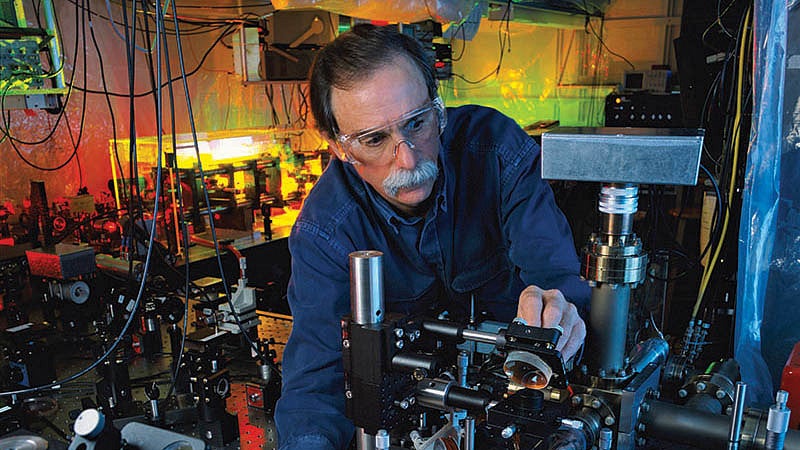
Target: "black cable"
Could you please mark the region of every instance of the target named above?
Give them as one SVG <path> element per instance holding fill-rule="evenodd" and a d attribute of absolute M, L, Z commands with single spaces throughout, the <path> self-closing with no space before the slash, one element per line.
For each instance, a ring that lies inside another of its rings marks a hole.
<path fill-rule="evenodd" d="M 147 71 L 153 95 L 153 104 L 155 115 L 161 114 L 157 107 L 156 90 L 157 83 L 155 78 L 153 58 L 153 51 L 151 51 L 146 53 Z M 150 36 L 149 22 L 146 15 L 148 10 L 146 1 L 142 1 L 143 15 L 141 18 L 137 18 L 137 20 L 141 20 L 142 25 L 141 33 L 143 37 L 146 48 L 153 48 L 152 42 Z M 157 128 L 157 134 L 161 134 L 161 128 Z M 156 20 L 156 27 L 158 27 L 158 20 Z M 159 35 L 157 35 L 155 39 L 159 39 Z M 157 89 L 160 90 L 161 86 Z"/>
<path fill-rule="evenodd" d="M 97 359 L 87 367 L 63 379 L 40 386 L 3 392 L 0 392 L 0 397 L 7 396 L 11 396 L 36 392 L 51 389 L 58 389 L 62 385 L 70 382 L 87 374 L 105 361 L 117 348 L 129 330 L 134 320 L 143 296 L 151 261 L 151 257 L 153 252 L 155 232 L 151 230 L 149 243 L 147 253 L 145 259 L 142 277 L 136 299 L 129 313 L 130 314 L 122 329 L 110 347 Z M 153 217 L 157 217 L 158 209 L 158 203 L 156 203 L 153 213 Z M 135 134 L 133 127 L 131 130 L 132 137 Z M 155 219 L 152 223 L 152 228 L 155 228 Z M 128 62 L 132 64 L 132 57 Z M 127 56 L 132 56 L 129 52 Z"/>
<path fill-rule="evenodd" d="M 453 62 L 460 61 L 465 53 L 466 45 L 466 31 L 464 26 L 468 18 L 466 18 L 460 22 L 450 38 L 449 41 L 452 50 L 453 41 L 457 39 L 458 32 L 461 32 L 462 36 L 462 45 L 458 57 L 452 57 L 451 60 Z"/>
<path fill-rule="evenodd" d="M 604 19 L 601 19 L 601 32 L 602 33 L 598 34 L 592 25 L 590 17 L 586 16 L 586 24 L 591 31 L 591 32 L 599 41 L 602 46 L 610 53 L 620 58 L 626 62 L 630 66 L 632 70 L 635 70 L 635 67 L 633 63 L 625 57 L 620 54 L 615 52 L 608 47 L 604 40 L 602 36 L 604 24 Z"/>
<path fill-rule="evenodd" d="M 512 6 L 512 0 L 508 0 L 506 6 L 498 31 L 498 38 L 500 46 L 499 56 L 497 66 L 490 72 L 479 79 L 474 81 L 470 80 L 459 74 L 453 73 L 453 76 L 461 79 L 468 84 L 479 84 L 494 75 L 495 76 L 499 75 L 507 43 L 509 54 L 511 50 L 510 25 L 510 13 Z M 505 21 L 506 34 L 503 36 L 503 21 Z"/>
<path fill-rule="evenodd" d="M 73 149 L 72 153 L 67 160 L 53 167 L 47 167 L 36 164 L 26 158 L 16 144 L 18 142 L 25 145 L 39 145 L 51 139 L 60 123 L 61 119 L 65 117 L 65 111 L 71 95 L 75 77 L 75 71 L 73 69 L 67 93 L 65 103 L 62 108 L 55 123 L 45 137 L 36 141 L 25 141 L 17 138 L 11 134 L 11 125 L 10 112 L 5 110 L 5 100 L 6 94 L 12 83 L 8 83 L 0 96 L 0 114 L 2 118 L 3 125 L 0 129 L 4 136 L 8 138 L 11 145 L 15 152 L 22 161 L 28 165 L 38 170 L 45 171 L 57 171 L 69 164 L 74 159 L 77 154 L 77 149 Z M 76 31 L 74 53 L 73 68 L 77 66 L 77 61 L 79 37 L 79 27 L 80 19 L 78 15 L 78 9 L 76 6 L 76 21 L 75 25 Z M 63 70 L 63 61 L 62 66 L 59 70 Z M 60 31 L 60 26 L 56 26 Z"/>
<path fill-rule="evenodd" d="M 211 52 L 219 43 L 223 38 L 235 32 L 234 25 L 230 25 L 220 34 L 202 56 L 200 61 L 194 69 L 186 73 L 186 77 L 192 76 L 199 71 Z M 99 94 L 108 95 L 116 97 L 130 97 L 139 98 L 152 94 L 152 90 L 131 94 L 127 94 L 112 92 L 107 92 L 89 89 L 74 88 L 77 90 L 92 94 Z M 166 87 L 167 84 L 172 82 L 181 81 L 181 77 L 177 77 L 164 82 L 161 87 Z"/>
<path fill-rule="evenodd" d="M 189 232 L 184 213 L 183 194 L 179 169 L 177 162 L 177 155 L 174 149 L 173 153 L 175 174 L 177 178 L 176 186 L 177 190 L 178 212 L 178 222 L 173 225 L 176 227 L 181 226 L 181 237 L 185 254 L 184 273 L 184 309 L 183 326 L 181 332 L 181 341 L 179 353 L 174 362 L 174 371 L 170 371 L 170 385 L 165 398 L 170 398 L 175 389 L 180 371 L 185 349 L 185 345 L 188 328 L 190 281 L 189 246 Z M 177 150 L 177 136 L 175 106 L 175 99 L 173 83 L 168 83 L 168 89 L 170 112 L 172 148 Z M 163 32 L 163 40 L 167 78 L 172 79 L 167 35 Z M 161 25 L 163 31 L 165 22 L 162 10 Z"/>
<path fill-rule="evenodd" d="M 226 296 L 232 314 L 245 339 L 259 358 L 264 358 L 258 347 L 253 341 L 243 326 L 235 307 L 232 303 L 230 288 L 227 282 L 222 262 L 219 244 L 217 238 L 211 203 L 209 198 L 208 189 L 205 183 L 205 177 L 200 156 L 196 128 L 186 75 L 181 41 L 179 28 L 175 22 L 177 33 L 176 39 L 178 59 L 181 71 L 181 75 L 193 142 L 201 180 L 203 181 L 203 191 L 209 217 L 209 223 L 219 271 Z M 177 21 L 177 14 L 174 0 L 172 4 L 173 12 L 173 20 Z"/>
<path fill-rule="evenodd" d="M 255 23 L 259 16 L 251 12 L 246 12 L 236 17 L 213 19 L 210 18 L 205 20 L 198 18 L 192 20 L 179 18 L 179 22 L 195 25 L 193 29 L 181 32 L 184 36 L 189 35 L 197 35 L 209 33 L 228 25 L 233 22 L 241 21 L 242 22 Z M 110 23 L 114 26 L 118 25 L 123 27 L 123 23 L 115 20 L 111 17 L 104 15 L 93 10 L 88 6 L 81 6 L 83 9 Z M 67 0 L 76 6 L 80 6 L 76 0 Z M 166 29 L 168 34 L 175 34 L 173 29 Z M 124 42 L 124 36 L 122 38 Z"/>
<path fill-rule="evenodd" d="M 69 117 L 65 110 L 65 120 L 67 127 L 68 134 L 72 142 L 75 158 L 79 173 L 79 190 L 82 186 L 82 174 L 78 152 L 79 147 L 82 139 L 85 127 L 86 105 L 86 94 L 84 93 L 82 97 L 81 115 L 77 140 L 73 137 L 72 128 L 69 122 Z M 87 87 L 87 78 L 88 74 L 87 65 L 86 34 L 86 17 L 82 10 L 81 15 L 81 36 L 83 47 L 83 86 Z M 76 30 L 77 35 L 78 30 Z"/>
<path fill-rule="evenodd" d="M 658 277 L 648 273 L 648 277 L 660 281 L 671 282 L 684 277 L 688 274 L 688 270 L 698 267 L 702 260 L 716 242 L 721 238 L 721 234 L 723 218 L 723 211 L 727 206 L 723 197 L 718 183 L 713 175 L 704 165 L 700 164 L 700 169 L 705 173 L 712 185 L 717 200 L 715 210 L 715 219 L 712 223 L 712 229 L 709 235 L 709 240 L 700 254 L 696 259 L 690 258 L 684 253 L 673 250 L 663 249 L 658 251 L 664 251 L 679 254 L 689 261 L 687 269 L 673 277 L 664 278 Z"/>
<path fill-rule="evenodd" d="M 95 50 L 98 59 L 98 63 L 100 71 L 101 80 L 109 113 L 111 119 L 114 156 L 115 161 L 110 162 L 113 164 L 116 163 L 119 168 L 120 178 L 122 182 L 122 189 L 123 193 L 127 194 L 127 183 L 125 179 L 123 166 L 119 157 L 118 141 L 116 127 L 116 119 L 109 95 L 105 73 L 104 63 L 95 34 L 94 29 L 91 9 L 88 13 L 90 28 L 90 34 Z M 115 191 L 118 191 L 119 186 L 114 186 Z M 88 93 L 84 92 L 84 96 Z M 121 205 L 114 205 L 118 207 Z"/>

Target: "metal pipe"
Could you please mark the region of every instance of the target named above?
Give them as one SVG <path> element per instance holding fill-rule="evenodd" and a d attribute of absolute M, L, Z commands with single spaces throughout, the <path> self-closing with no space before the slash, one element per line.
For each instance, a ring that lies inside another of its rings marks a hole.
<path fill-rule="evenodd" d="M 383 255 L 380 251 L 357 251 L 350 254 L 351 316 L 353 323 L 360 325 L 379 323 L 383 322 L 384 308 L 382 260 Z M 376 450 L 376 436 L 368 434 L 363 428 L 357 427 L 355 431 L 356 449 L 361 450 Z"/>
<path fill-rule="evenodd" d="M 51 41 L 49 44 L 49 51 L 51 58 L 53 67 L 50 68 L 51 73 L 60 70 L 59 74 L 54 77 L 56 87 L 60 89 L 65 87 L 60 50 L 60 44 L 59 35 L 56 24 L 54 8 L 53 5 L 52 0 L 44 0 L 42 3 L 42 7 L 44 14 L 48 34 L 51 36 Z"/>
<path fill-rule="evenodd" d="M 462 338 L 468 341 L 472 341 L 500 346 L 504 346 L 505 342 L 504 337 L 496 333 L 487 332 L 469 329 L 445 322 L 429 321 L 425 321 L 422 325 L 424 330 L 447 337 Z"/>
<path fill-rule="evenodd" d="M 746 384 L 742 382 L 737 382 L 734 400 L 733 409 L 728 438 L 728 450 L 738 450 L 741 437 L 742 419 L 744 411 L 744 404 L 746 392 Z"/>
<path fill-rule="evenodd" d="M 590 338 L 586 340 L 592 347 L 593 369 L 603 376 L 612 376 L 619 373 L 624 367 L 626 339 L 630 293 L 630 286 L 625 284 L 604 284 L 596 285 L 592 290 L 590 317 Z"/>
<path fill-rule="evenodd" d="M 505 339 L 499 335 L 495 333 L 485 332 L 474 330 L 464 329 L 460 335 L 466 340 L 502 346 L 505 344 Z"/>
<path fill-rule="evenodd" d="M 655 400 L 651 400 L 643 404 L 641 420 L 646 426 L 646 436 L 656 439 L 688 445 L 698 448 L 709 449 L 726 449 L 728 444 L 730 421 L 729 416 L 711 414 L 672 404 Z M 740 444 L 745 448 L 754 449 L 765 449 L 766 424 L 767 420 L 764 414 L 760 414 L 755 410 L 750 410 L 744 416 L 744 429 L 753 431 L 743 433 Z M 784 444 L 784 450 L 800 450 L 800 431 L 790 430 L 786 434 Z"/>
<path fill-rule="evenodd" d="M 349 255 L 350 261 L 351 314 L 352 322 L 361 325 L 383 322 L 384 307 L 382 261 L 383 255 L 380 251 L 355 251 Z"/>
<path fill-rule="evenodd" d="M 366 433 L 363 428 L 355 428 L 355 438 L 356 448 L 360 450 L 376 450 L 376 437 L 372 435 Z"/>
<path fill-rule="evenodd" d="M 464 422 L 464 431 L 463 446 L 463 450 L 474 450 L 475 438 L 475 418 L 471 416 L 467 416 Z"/>
<path fill-rule="evenodd" d="M 632 371 L 636 373 L 641 373 L 650 363 L 662 364 L 666 361 L 669 351 L 669 345 L 664 339 L 658 338 L 651 338 L 636 345 L 631 353 L 630 360 L 630 366 Z"/>

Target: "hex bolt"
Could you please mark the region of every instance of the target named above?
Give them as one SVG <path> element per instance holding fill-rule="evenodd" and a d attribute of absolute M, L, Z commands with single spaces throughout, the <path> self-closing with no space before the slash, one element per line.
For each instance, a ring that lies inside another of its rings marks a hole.
<path fill-rule="evenodd" d="M 613 426 L 615 423 L 615 418 L 609 415 L 604 418 L 604 424 L 607 426 Z"/>
<path fill-rule="evenodd" d="M 404 336 L 404 332 L 402 328 L 396 328 L 393 330 L 395 335 L 397 338 L 401 338 Z"/>
<path fill-rule="evenodd" d="M 715 396 L 716 398 L 721 400 L 722 399 L 726 396 L 726 394 L 722 389 L 718 389 L 715 394 Z"/>
<path fill-rule="evenodd" d="M 696 387 L 697 391 L 705 391 L 707 387 L 706 383 L 701 381 L 696 383 Z"/>
<path fill-rule="evenodd" d="M 349 339 L 346 339 L 342 341 L 342 347 L 346 349 L 350 347 L 350 343 Z"/>
<path fill-rule="evenodd" d="M 395 344 L 396 348 L 401 349 L 404 347 L 404 341 L 402 340 L 397 340 Z"/>
<path fill-rule="evenodd" d="M 599 400 L 595 399 L 591 401 L 591 407 L 595 409 L 599 409 L 601 407 L 601 403 Z"/>
<path fill-rule="evenodd" d="M 516 425 L 512 424 L 503 429 L 501 432 L 501 437 L 504 439 L 509 439 L 515 435 L 516 431 Z"/>
<path fill-rule="evenodd" d="M 345 393 L 346 398 L 350 399 L 354 398 L 353 397 L 352 391 L 348 390 Z"/>
<path fill-rule="evenodd" d="M 684 389 L 683 388 L 678 391 L 678 396 L 681 398 L 685 398 L 688 396 L 688 392 Z"/>
<path fill-rule="evenodd" d="M 640 432 L 644 432 L 646 429 L 646 427 L 644 423 L 639 423 L 637 426 L 637 431 Z"/>
<path fill-rule="evenodd" d="M 573 406 L 577 406 L 581 405 L 582 401 L 582 397 L 580 395 L 576 395 L 572 397 L 571 402 Z"/>

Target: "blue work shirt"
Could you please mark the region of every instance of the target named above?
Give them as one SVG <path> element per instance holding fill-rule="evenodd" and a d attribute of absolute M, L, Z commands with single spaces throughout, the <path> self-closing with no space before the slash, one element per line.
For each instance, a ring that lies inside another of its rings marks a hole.
<path fill-rule="evenodd" d="M 294 323 L 283 357 L 283 391 L 275 412 L 281 449 L 346 449 L 352 437 L 353 425 L 344 415 L 345 406 L 340 319 L 350 313 L 349 253 L 359 250 L 383 251 L 384 297 L 388 311 L 409 314 L 446 308 L 452 315 L 465 316 L 473 293 L 479 309 L 487 311 L 497 320 L 510 321 L 516 316 L 519 294 L 528 285 L 561 290 L 565 297 L 580 307 L 587 305 L 591 294 L 587 283 L 579 278 L 579 264 L 568 224 L 555 203 L 551 189 L 541 178 L 539 146 L 512 120 L 489 107 L 465 106 L 448 110 L 448 124 L 441 137 L 440 174 L 433 191 L 431 206 L 424 217 L 406 218 L 398 214 L 350 165 L 333 159 L 309 194 L 289 239 L 293 267 L 287 295 Z"/>

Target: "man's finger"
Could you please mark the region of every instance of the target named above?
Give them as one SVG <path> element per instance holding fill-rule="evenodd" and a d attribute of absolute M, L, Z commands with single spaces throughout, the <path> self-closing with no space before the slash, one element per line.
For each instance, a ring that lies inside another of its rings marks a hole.
<path fill-rule="evenodd" d="M 542 290 L 535 286 L 528 286 L 520 295 L 518 306 L 517 316 L 525 320 L 529 326 L 541 327 L 542 321 Z"/>
<path fill-rule="evenodd" d="M 573 357 L 577 352 L 583 343 L 587 333 L 585 323 L 579 319 L 570 330 L 568 339 L 562 351 L 562 356 L 565 361 Z"/>
<path fill-rule="evenodd" d="M 542 323 L 541 327 L 546 328 L 551 328 L 561 324 L 565 311 L 568 307 L 569 304 L 566 300 L 561 292 L 557 290 L 549 290 L 542 293 L 542 300 L 544 307 L 542 313 Z"/>

